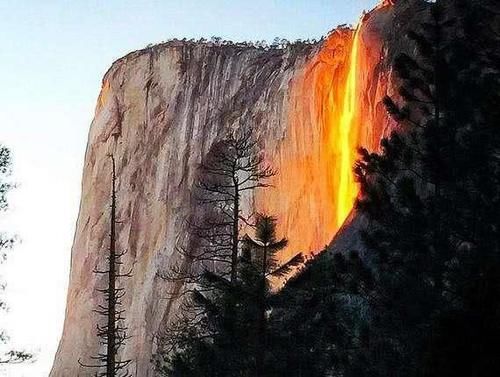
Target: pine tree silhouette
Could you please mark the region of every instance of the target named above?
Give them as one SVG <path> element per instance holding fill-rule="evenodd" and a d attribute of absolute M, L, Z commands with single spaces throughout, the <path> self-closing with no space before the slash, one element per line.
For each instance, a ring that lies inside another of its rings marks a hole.
<path fill-rule="evenodd" d="M 399 124 L 400 129 L 382 142 L 382 154 L 370 153 L 362 149 L 356 172 L 362 189 L 356 206 L 371 222 L 364 234 L 366 247 L 374 254 L 373 262 L 376 272 L 375 286 L 369 297 L 371 316 L 369 321 L 370 343 L 357 375 L 386 375 L 423 376 L 492 375 L 487 370 L 499 370 L 494 356 L 486 351 L 493 344 L 484 324 L 488 323 L 490 333 L 498 334 L 498 312 L 499 284 L 498 273 L 500 250 L 497 243 L 498 218 L 491 214 L 500 210 L 498 198 L 498 160 L 495 156 L 500 134 L 493 125 L 498 122 L 498 64 L 490 58 L 498 53 L 498 42 L 495 48 L 484 48 L 491 37 L 485 35 L 486 25 L 478 15 L 481 8 L 487 15 L 486 2 L 438 1 L 429 5 L 429 18 L 408 35 L 418 51 L 417 57 L 402 54 L 396 59 L 394 68 L 400 79 L 398 97 L 384 99 L 387 110 Z M 478 346 L 483 350 L 480 356 L 473 348 Z M 484 41 L 477 40 L 477 35 L 483 35 Z"/>
<path fill-rule="evenodd" d="M 250 305 L 255 305 L 257 311 L 257 315 L 255 329 L 256 336 L 255 349 L 255 376 L 262 377 L 266 375 L 266 360 L 268 343 L 267 334 L 267 321 L 266 312 L 269 307 L 269 300 L 271 296 L 270 287 L 270 279 L 288 275 L 292 269 L 303 262 L 303 256 L 299 253 L 285 263 L 280 263 L 277 258 L 277 254 L 286 247 L 288 242 L 285 238 L 279 239 L 276 238 L 276 219 L 270 215 L 260 214 L 257 218 L 254 237 L 247 235 L 244 237 L 245 250 L 242 267 L 247 273 L 242 273 L 242 283 L 248 296 L 256 298 L 253 304 L 250 300 Z"/>

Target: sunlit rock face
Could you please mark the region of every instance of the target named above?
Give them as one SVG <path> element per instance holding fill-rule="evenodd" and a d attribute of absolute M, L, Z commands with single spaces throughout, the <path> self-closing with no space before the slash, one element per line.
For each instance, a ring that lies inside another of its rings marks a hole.
<path fill-rule="evenodd" d="M 94 329 L 99 317 L 92 311 L 101 300 L 96 290 L 106 282 L 91 272 L 103 263 L 108 246 L 111 165 L 108 155 L 113 154 L 117 164 L 118 249 L 127 250 L 124 263 L 134 267 L 133 277 L 124 281 L 126 317 L 131 338 L 121 352 L 122 359 L 134 359 L 131 374 L 143 377 L 154 376 L 150 361 L 154 348 L 154 336 L 177 309 L 177 304 L 167 298 L 167 292 L 177 289 L 158 277 L 158 272 L 164 271 L 180 257 L 175 251 L 176 244 L 186 237 L 184 223 L 196 205 L 190 192 L 198 165 L 213 143 L 228 130 L 249 126 L 261 140 L 267 161 L 280 172 L 272 181 L 274 187 L 245 197 L 244 212 L 267 211 L 278 217 L 281 233 L 291 239 L 283 259 L 298 251 L 313 255 L 330 242 L 350 211 L 357 191 L 351 170 L 359 144 L 375 150 L 380 139 L 390 128 L 380 101 L 387 92 L 391 74 L 386 61 L 385 32 L 394 20 L 393 6 L 388 4 L 365 16 L 357 31 L 343 29 L 335 31 L 324 41 L 315 45 L 296 44 L 283 49 L 261 49 L 240 45 L 220 45 L 175 41 L 132 53 L 114 63 L 105 76 L 89 135 L 83 175 L 81 204 L 72 252 L 71 271 L 64 330 L 51 374 L 52 377 L 92 376 L 96 371 L 80 367 L 78 361 L 87 362 L 100 350 Z"/>
<path fill-rule="evenodd" d="M 273 180 L 274 189 L 257 193 L 257 208 L 275 214 L 279 220 L 279 232 L 289 236 L 289 246 L 283 258 L 291 257 L 294 252 L 301 251 L 307 254 L 320 252 L 332 239 L 351 211 L 358 190 L 352 170 L 356 160 L 358 147 L 363 146 L 371 150 L 377 150 L 381 137 L 387 134 L 394 126 L 387 116 L 382 101 L 383 97 L 390 92 L 391 73 L 384 46 L 384 42 L 387 26 L 393 22 L 394 10 L 389 3 L 384 3 L 372 12 L 363 16 L 356 30 L 340 29 L 333 32 L 321 45 L 318 50 L 307 62 L 306 66 L 295 74 L 291 83 L 286 132 L 282 140 L 278 140 L 272 148 L 266 148 L 269 159 L 281 171 Z"/>

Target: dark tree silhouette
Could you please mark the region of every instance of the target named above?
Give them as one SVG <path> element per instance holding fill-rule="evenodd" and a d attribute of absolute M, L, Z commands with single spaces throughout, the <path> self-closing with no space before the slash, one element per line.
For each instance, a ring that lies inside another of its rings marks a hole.
<path fill-rule="evenodd" d="M 497 127 L 498 119 L 499 78 L 498 63 L 493 57 L 498 54 L 498 35 L 489 26 L 483 15 L 493 13 L 493 2 L 486 6 L 487 1 L 442 1 L 429 4 L 429 18 L 408 34 L 418 53 L 416 57 L 403 54 L 396 59 L 394 68 L 400 79 L 398 98 L 386 98 L 384 102 L 388 111 L 399 124 L 400 129 L 382 142 L 382 153 L 376 154 L 361 150 L 356 172 L 361 185 L 361 194 L 356 206 L 371 221 L 364 234 L 366 248 L 374 254 L 372 262 L 376 272 L 375 287 L 368 298 L 371 312 L 369 321 L 370 341 L 354 375 L 375 376 L 392 375 L 419 376 L 498 375 L 499 366 L 490 350 L 495 348 L 491 334 L 499 334 L 500 250 L 498 245 L 499 213 L 498 172 L 500 167 L 497 155 L 500 134 Z"/>
<path fill-rule="evenodd" d="M 190 327 L 184 328 L 182 346 L 174 350 L 162 372 L 165 376 L 199 376 L 203 375 L 226 376 L 272 376 L 266 369 L 266 365 L 271 363 L 267 328 L 268 318 L 267 311 L 270 307 L 270 301 L 273 295 L 270 289 L 270 279 L 286 276 L 302 262 L 302 255 L 298 254 L 286 263 L 280 264 L 275 255 L 288 244 L 285 238 L 277 240 L 275 232 L 276 222 L 271 216 L 257 215 L 255 237 L 245 236 L 243 241 L 236 283 L 231 282 L 230 278 L 209 271 L 205 272 L 201 285 L 202 290 L 206 284 L 211 288 L 210 294 L 201 294 L 198 290 L 194 293 L 193 300 L 203 315 L 202 319 L 195 328 Z"/>
<path fill-rule="evenodd" d="M 188 353 L 180 354 L 183 348 L 189 347 L 191 354 L 188 358 L 194 358 L 193 343 L 202 344 L 204 348 L 210 348 L 205 340 L 217 338 L 224 340 L 217 343 L 219 357 L 226 357 L 225 363 L 217 362 L 215 358 L 211 358 L 209 368 L 218 365 L 224 369 L 234 371 L 240 368 L 241 356 L 244 352 L 236 334 L 238 330 L 238 298 L 235 292 L 240 290 L 239 270 L 241 247 L 241 229 L 245 226 L 252 226 L 250 218 L 243 217 L 241 209 L 242 196 L 255 189 L 267 187 L 266 179 L 275 174 L 272 169 L 264 164 L 264 159 L 257 141 L 249 131 L 228 133 L 225 138 L 215 143 L 201 165 L 193 193 L 196 201 L 199 205 L 197 214 L 188 221 L 190 237 L 189 247 L 181 248 L 180 252 L 184 258 L 184 265 L 176 266 L 164 276 L 169 281 L 181 281 L 185 287 L 181 294 L 183 302 L 182 314 L 171 323 L 162 335 L 163 349 L 160 355 L 160 360 L 170 353 L 177 353 L 177 365 L 186 363 L 180 361 L 180 357 L 187 357 Z M 196 357 L 201 361 L 201 353 Z M 197 373 L 202 373 L 199 368 Z"/>
<path fill-rule="evenodd" d="M 241 204 L 242 196 L 246 193 L 255 189 L 268 187 L 266 180 L 276 173 L 265 164 L 263 155 L 256 139 L 250 131 L 233 131 L 226 134 L 224 138 L 214 144 L 199 167 L 193 195 L 198 208 L 195 214 L 187 221 L 188 231 L 190 235 L 188 246 L 178 246 L 178 251 L 183 257 L 183 261 L 166 273 L 163 277 L 170 281 L 181 281 L 187 286 L 198 283 L 205 270 L 211 269 L 210 265 L 216 264 L 217 272 L 223 275 L 227 275 L 232 282 L 236 281 L 239 250 L 240 232 L 242 225 L 248 224 L 249 218 L 242 217 Z"/>
<path fill-rule="evenodd" d="M 363 297 L 373 289 L 373 274 L 360 257 L 359 253 L 353 251 L 345 255 L 341 253 L 330 254 L 326 250 L 318 258 L 307 261 L 298 274 L 288 281 L 284 288 L 269 300 L 272 309 L 268 324 L 269 332 L 268 345 L 270 360 L 266 363 L 267 375 L 275 377 L 302 377 L 347 376 L 346 371 L 351 370 L 353 364 L 368 343 L 367 330 L 364 318 L 366 311 L 366 301 Z"/>
<path fill-rule="evenodd" d="M 213 145 L 199 167 L 193 190 L 193 199 L 197 205 L 195 213 L 187 221 L 188 240 L 186 245 L 178 245 L 177 250 L 182 260 L 170 268 L 161 277 L 177 286 L 182 285 L 182 288 L 169 293 L 169 298 L 181 300 L 181 311 L 158 337 L 164 352 L 178 347 L 186 333 L 186 327 L 198 328 L 203 327 L 199 322 L 205 319 L 203 312 L 205 308 L 200 303 L 205 295 L 210 295 L 218 288 L 209 283 L 206 278 L 208 271 L 228 279 L 232 284 L 236 282 L 241 238 L 240 232 L 243 226 L 250 225 L 251 217 L 243 217 L 241 209 L 242 196 L 255 189 L 268 187 L 266 180 L 276 173 L 265 162 L 258 142 L 250 131 L 231 131 Z M 199 333 L 200 338 L 206 336 L 205 331 Z M 228 304 L 228 311 L 233 306 Z"/>
<path fill-rule="evenodd" d="M 255 349 L 255 376 L 262 377 L 266 375 L 266 360 L 268 343 L 267 334 L 267 325 L 268 319 L 266 313 L 269 308 L 269 300 L 271 296 L 270 285 L 270 279 L 275 278 L 284 277 L 288 275 L 294 267 L 296 267 L 303 262 L 302 254 L 299 253 L 285 263 L 280 263 L 277 257 L 277 253 L 286 247 L 288 242 L 285 238 L 277 239 L 276 232 L 276 219 L 270 215 L 261 214 L 257 216 L 255 233 L 254 237 L 246 235 L 244 239 L 245 251 L 243 258 L 242 268 L 244 271 L 242 278 L 243 291 L 255 301 L 250 300 L 247 305 L 251 307 L 255 306 L 257 315 L 254 327 L 256 336 Z"/>
<path fill-rule="evenodd" d="M 132 276 L 132 268 L 126 272 L 121 272 L 123 263 L 122 258 L 127 251 L 117 252 L 116 247 L 116 226 L 117 222 L 116 215 L 117 200 L 116 195 L 116 174 L 114 157 L 110 156 L 112 163 L 112 184 L 110 214 L 110 239 L 107 259 L 107 269 L 101 270 L 96 267 L 93 272 L 96 274 L 105 276 L 107 281 L 107 287 L 96 290 L 104 296 L 104 304 L 99 304 L 94 311 L 104 318 L 105 325 L 97 324 L 96 326 L 101 345 L 104 346 L 104 351 L 90 358 L 96 363 L 92 364 L 79 363 L 84 367 L 97 369 L 96 376 L 109 377 L 127 377 L 132 376 L 129 371 L 128 368 L 132 360 L 120 360 L 118 354 L 119 349 L 124 345 L 126 340 L 130 338 L 127 333 L 127 328 L 124 324 L 125 319 L 122 299 L 125 294 L 125 289 L 119 286 L 120 279 Z"/>
<path fill-rule="evenodd" d="M 500 189 L 499 129 L 500 109 L 500 2 L 487 0 L 439 0 L 430 4 L 419 4 L 429 12 L 422 16 L 422 22 L 414 24 L 408 38 L 411 54 L 400 54 L 394 64 L 398 94 L 384 100 L 387 110 L 399 125 L 398 130 L 381 143 L 381 153 L 370 153 L 362 148 L 356 172 L 362 188 L 356 207 L 363 216 L 365 250 L 360 254 L 322 256 L 288 285 L 279 296 L 279 303 L 274 305 L 272 326 L 280 333 L 275 347 L 282 350 L 274 376 L 411 377 L 495 376 L 500 374 L 496 343 L 500 333 Z"/>

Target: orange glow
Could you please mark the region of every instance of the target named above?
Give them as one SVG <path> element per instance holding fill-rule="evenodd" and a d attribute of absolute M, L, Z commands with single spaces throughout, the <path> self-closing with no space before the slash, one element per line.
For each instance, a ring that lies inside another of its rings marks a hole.
<path fill-rule="evenodd" d="M 343 105 L 339 123 L 333 127 L 339 127 L 339 138 L 332 141 L 332 147 L 339 152 L 340 158 L 339 181 L 336 200 L 337 206 L 337 225 L 340 226 L 344 221 L 351 210 L 358 191 L 358 188 L 355 182 L 352 170 L 356 159 L 356 150 L 358 146 L 357 133 L 357 126 L 355 123 L 357 107 L 357 78 L 358 62 L 359 40 L 359 27 L 354 34 L 349 63 L 349 67 L 344 92 Z"/>
<path fill-rule="evenodd" d="M 97 115 L 103 107 L 106 102 L 108 99 L 109 94 L 111 90 L 110 86 L 110 82 L 108 80 L 104 80 L 102 84 L 102 87 L 98 98 L 97 103 L 95 110 L 95 114 Z"/>
<path fill-rule="evenodd" d="M 277 140 L 276 144 L 266 145 L 268 161 L 279 171 L 271 183 L 274 188 L 256 192 L 256 209 L 275 215 L 278 219 L 278 233 L 289 238 L 289 245 L 282 256 L 283 261 L 298 252 L 308 255 L 317 253 L 330 243 L 351 212 L 358 188 L 354 178 L 353 167 L 357 157 L 357 146 L 363 146 L 375 151 L 387 126 L 386 113 L 380 101 L 387 92 L 388 77 L 381 58 L 383 45 L 379 39 L 376 18 L 370 19 L 371 14 L 366 14 L 356 31 L 344 28 L 334 31 L 323 43 L 322 48 L 306 62 L 302 71 L 293 77 L 287 107 L 286 131 L 283 135 L 273 134 L 268 140 Z M 390 16 L 390 6 L 385 10 L 378 10 L 377 16 Z"/>

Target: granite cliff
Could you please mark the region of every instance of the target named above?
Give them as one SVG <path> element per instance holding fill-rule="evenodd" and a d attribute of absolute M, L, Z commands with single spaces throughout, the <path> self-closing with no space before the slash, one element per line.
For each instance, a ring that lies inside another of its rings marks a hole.
<path fill-rule="evenodd" d="M 94 333 L 96 316 L 93 312 L 98 295 L 95 290 L 102 282 L 92 271 L 102 258 L 108 243 L 110 191 L 111 183 L 109 154 L 114 154 L 117 169 L 118 227 L 117 248 L 128 251 L 125 263 L 134 266 L 133 277 L 125 281 L 127 324 L 132 337 L 122 350 L 123 357 L 136 360 L 131 374 L 143 377 L 154 376 L 150 363 L 156 333 L 177 309 L 177 304 L 166 297 L 172 287 L 157 275 L 180 258 L 175 249 L 176 242 L 184 236 L 185 220 L 196 205 L 190 191 L 198 165 L 213 143 L 231 128 L 250 127 L 262 141 L 266 158 L 280 173 L 273 180 L 274 188 L 258 192 L 245 199 L 245 212 L 268 211 L 279 217 L 280 232 L 290 238 L 288 253 L 300 251 L 312 256 L 329 244 L 348 216 L 356 193 L 351 168 L 356 156 L 356 146 L 363 145 L 375 150 L 380 139 L 392 127 L 379 100 L 390 90 L 391 77 L 390 64 L 392 46 L 397 46 L 402 16 L 410 5 L 396 6 L 387 1 L 363 17 L 357 30 L 339 28 L 316 44 L 296 43 L 277 48 L 264 48 L 239 44 L 208 42 L 172 41 L 132 53 L 115 62 L 105 75 L 89 135 L 83 175 L 81 204 L 72 251 L 71 270 L 64 330 L 50 377 L 91 376 L 93 371 L 79 367 L 78 360 L 98 352 L 98 343 Z"/>

